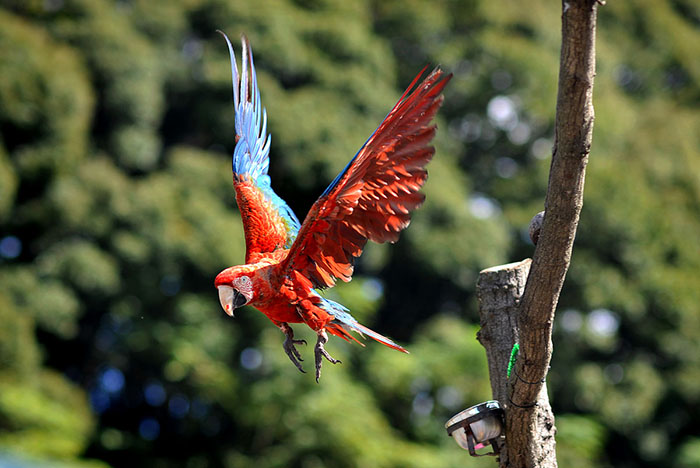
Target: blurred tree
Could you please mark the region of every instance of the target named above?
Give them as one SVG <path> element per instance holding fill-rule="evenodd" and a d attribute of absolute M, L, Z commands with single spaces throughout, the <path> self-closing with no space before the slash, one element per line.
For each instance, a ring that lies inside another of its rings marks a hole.
<path fill-rule="evenodd" d="M 483 353 L 464 320 L 475 320 L 474 283 L 478 269 L 531 254 L 521 232 L 541 206 L 551 145 L 560 15 L 548 2 L 414 1 L 267 0 L 258 2 L 227 0 L 0 0 L 0 315 L 0 446 L 72 462 L 89 457 L 119 466 L 457 466 L 465 457 L 443 433 L 442 424 L 454 411 L 489 397 Z M 559 454 L 587 465 L 654 466 L 678 449 L 678 463 L 692 463 L 698 428 L 698 263 L 699 202 L 698 8 L 689 0 L 653 1 L 608 4 L 600 13 L 595 149 L 573 264 L 561 301 L 567 311 L 558 317 L 551 386 L 553 409 L 563 417 Z M 233 147 L 230 75 L 227 52 L 215 29 L 251 37 L 272 139 L 271 174 L 276 190 L 301 215 L 366 139 L 417 71 L 429 60 L 456 72 L 448 90 L 424 206 L 396 245 L 367 248 L 354 282 L 327 292 L 350 306 L 359 320 L 408 344 L 410 357 L 371 345 L 364 349 L 333 341 L 345 363 L 328 371 L 320 387 L 294 369 L 279 350 L 279 334 L 258 314 L 241 312 L 233 322 L 220 313 L 212 283 L 215 272 L 244 258 L 241 223 L 234 205 L 227 160 Z"/>

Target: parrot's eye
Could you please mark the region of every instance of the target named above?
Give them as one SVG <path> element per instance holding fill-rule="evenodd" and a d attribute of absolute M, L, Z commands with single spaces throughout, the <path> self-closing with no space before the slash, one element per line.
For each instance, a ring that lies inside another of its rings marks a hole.
<path fill-rule="evenodd" d="M 222 286 L 224 285 L 218 287 L 219 297 L 221 305 L 224 310 L 228 315 L 233 316 L 234 302 L 234 289 L 229 286 Z"/>
<path fill-rule="evenodd" d="M 241 307 L 247 303 L 247 298 L 241 293 L 237 290 L 233 289 L 234 294 L 233 303 L 235 308 Z"/>

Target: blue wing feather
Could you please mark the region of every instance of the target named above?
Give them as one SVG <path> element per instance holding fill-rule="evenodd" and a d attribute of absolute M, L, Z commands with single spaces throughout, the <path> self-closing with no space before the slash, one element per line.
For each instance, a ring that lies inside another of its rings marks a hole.
<path fill-rule="evenodd" d="M 267 132 L 267 117 L 266 110 L 262 107 L 253 58 L 252 50 L 246 37 L 241 37 L 242 49 L 241 73 L 238 71 L 234 49 L 228 37 L 223 32 L 219 31 L 226 41 L 230 56 L 233 81 L 233 96 L 235 112 L 235 132 L 237 136 L 237 140 L 232 159 L 232 169 L 234 177 L 251 179 L 283 219 L 287 233 L 287 248 L 292 244 L 298 233 L 300 226 L 300 222 L 289 206 L 273 191 L 268 174 L 271 137 Z"/>
<path fill-rule="evenodd" d="M 270 200 L 282 218 L 287 232 L 287 241 L 285 244 L 285 248 L 290 248 L 297 236 L 301 224 L 295 214 L 282 198 L 277 195 L 272 189 L 270 184 L 271 180 L 268 175 L 262 175 L 256 180 L 256 184 L 260 189 L 268 200 Z"/>

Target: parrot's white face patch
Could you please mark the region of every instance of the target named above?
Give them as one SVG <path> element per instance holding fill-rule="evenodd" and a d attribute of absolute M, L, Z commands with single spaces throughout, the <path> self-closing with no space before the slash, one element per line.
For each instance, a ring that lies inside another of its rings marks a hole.
<path fill-rule="evenodd" d="M 253 298 L 253 287 L 252 280 L 247 276 L 241 276 L 233 280 L 232 284 L 235 289 L 246 298 L 246 303 L 250 302 Z"/>
<path fill-rule="evenodd" d="M 233 316 L 233 310 L 234 308 L 233 303 L 234 291 L 232 287 L 223 285 L 218 287 L 219 297 L 220 303 L 225 312 L 230 316 Z"/>

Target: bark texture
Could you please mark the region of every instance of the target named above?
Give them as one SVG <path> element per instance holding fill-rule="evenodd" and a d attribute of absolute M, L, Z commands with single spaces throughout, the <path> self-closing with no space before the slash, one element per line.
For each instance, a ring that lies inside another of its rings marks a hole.
<path fill-rule="evenodd" d="M 583 199 L 585 172 L 591 145 L 594 116 L 592 100 L 593 82 L 595 74 L 595 33 L 598 1 L 594 0 L 567 0 L 562 2 L 562 42 L 555 128 L 555 140 L 545 203 L 545 214 L 528 276 L 523 262 L 485 270 L 479 280 L 481 308 L 485 309 L 486 299 L 494 305 L 490 310 L 482 310 L 482 329 L 478 338 L 487 349 L 493 394 L 506 409 L 505 445 L 500 460 L 500 467 L 556 467 L 554 419 L 544 384 L 552 354 L 552 327 L 556 306 L 569 264 Z M 509 383 L 504 381 L 510 350 L 509 341 L 519 340 L 520 351 Z M 517 287 L 524 273 L 527 280 L 521 299 Z M 490 279 L 504 282 L 491 284 Z M 506 294 L 511 298 L 495 297 Z"/>

